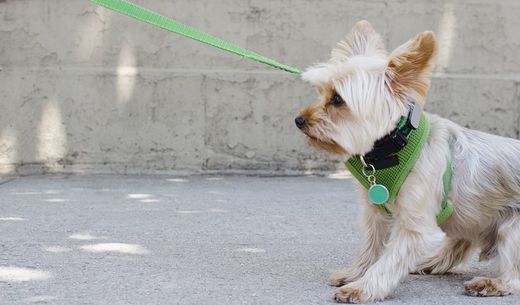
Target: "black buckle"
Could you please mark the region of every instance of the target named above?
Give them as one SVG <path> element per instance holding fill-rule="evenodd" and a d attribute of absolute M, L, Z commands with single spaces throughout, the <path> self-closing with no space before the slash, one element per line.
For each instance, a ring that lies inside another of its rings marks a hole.
<path fill-rule="evenodd" d="M 381 159 L 367 160 L 373 167 L 377 170 L 383 169 L 399 165 L 399 160 L 397 155 L 391 155 L 393 156 L 388 156 Z"/>
<path fill-rule="evenodd" d="M 374 148 L 370 152 L 365 155 L 365 158 L 373 160 L 376 159 L 384 158 L 385 156 L 392 155 L 398 152 L 407 145 L 408 141 L 407 137 L 401 132 L 397 129 L 389 135 L 381 139 L 375 143 Z"/>
<path fill-rule="evenodd" d="M 408 144 L 408 136 L 412 130 L 418 129 L 421 119 L 422 109 L 414 102 L 409 103 L 410 110 L 405 124 L 399 128 L 397 128 L 389 134 L 374 143 L 374 148 L 369 153 L 365 154 L 365 158 L 377 169 L 381 169 L 390 167 L 400 164 L 396 154 Z"/>
<path fill-rule="evenodd" d="M 404 134 L 399 131 L 401 130 L 396 130 L 396 131 L 392 138 L 392 142 L 396 147 L 397 151 L 394 152 L 397 152 L 399 151 L 408 144 L 408 139 Z"/>

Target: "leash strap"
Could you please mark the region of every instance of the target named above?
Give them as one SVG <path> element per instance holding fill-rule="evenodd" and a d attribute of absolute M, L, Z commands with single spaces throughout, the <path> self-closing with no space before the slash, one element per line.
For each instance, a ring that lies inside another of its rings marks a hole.
<path fill-rule="evenodd" d="M 285 71 L 296 74 L 302 74 L 299 69 L 286 65 L 280 63 L 276 61 L 243 48 L 193 28 L 169 18 L 124 0 L 90 0 L 91 2 L 133 18 L 178 34 L 207 44 L 229 52 L 279 69 Z"/>

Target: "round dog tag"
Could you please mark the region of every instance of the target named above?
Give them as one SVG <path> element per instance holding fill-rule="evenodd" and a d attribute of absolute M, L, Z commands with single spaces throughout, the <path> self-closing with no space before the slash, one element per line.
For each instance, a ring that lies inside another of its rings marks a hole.
<path fill-rule="evenodd" d="M 384 204 L 388 201 L 389 197 L 389 192 L 387 188 L 383 185 L 379 184 L 373 184 L 369 189 L 368 191 L 368 195 L 369 199 L 373 204 L 380 205 Z"/>

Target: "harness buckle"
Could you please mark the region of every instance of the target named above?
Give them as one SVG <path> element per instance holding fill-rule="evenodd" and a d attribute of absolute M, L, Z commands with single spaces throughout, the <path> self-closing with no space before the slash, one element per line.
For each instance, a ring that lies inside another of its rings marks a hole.
<path fill-rule="evenodd" d="M 406 146 L 408 142 L 408 138 L 402 133 L 398 130 L 397 130 L 392 138 L 392 142 L 395 146 L 396 145 L 397 150 L 399 150 Z"/>

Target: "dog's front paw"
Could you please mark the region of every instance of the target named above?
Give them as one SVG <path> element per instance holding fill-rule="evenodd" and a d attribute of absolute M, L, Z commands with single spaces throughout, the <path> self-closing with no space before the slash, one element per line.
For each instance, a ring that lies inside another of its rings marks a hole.
<path fill-rule="evenodd" d="M 340 303 L 347 303 L 356 304 L 363 303 L 366 301 L 366 297 L 362 290 L 356 288 L 350 287 L 347 285 L 337 289 L 334 296 L 335 301 L 339 302 Z"/>
<path fill-rule="evenodd" d="M 477 277 L 473 279 L 464 283 L 464 286 L 466 295 L 482 297 L 489 296 L 502 296 L 509 295 L 512 293 L 506 290 L 499 280 L 492 279 L 480 277 Z"/>

